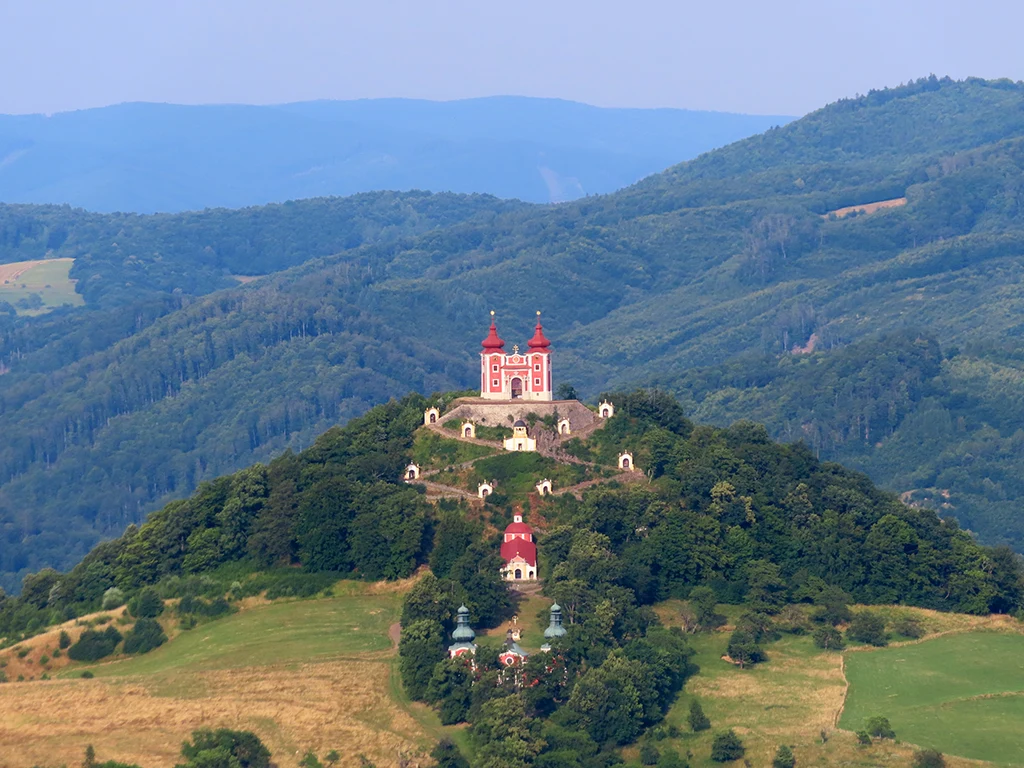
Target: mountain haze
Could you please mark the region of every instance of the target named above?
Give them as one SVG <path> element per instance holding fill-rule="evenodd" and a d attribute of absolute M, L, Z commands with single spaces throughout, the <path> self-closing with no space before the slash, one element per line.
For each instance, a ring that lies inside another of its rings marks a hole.
<path fill-rule="evenodd" d="M 9 581 L 44 564 L 70 565 L 99 537 L 113 535 L 168 499 L 184 496 L 200 481 L 309 443 L 321 430 L 409 387 L 426 391 L 472 387 L 478 376 L 476 350 L 490 309 L 497 309 L 501 334 L 511 344 L 528 339 L 534 310 L 540 308 L 555 351 L 555 377 L 589 396 L 640 382 L 673 388 L 699 417 L 721 422 L 749 416 L 766 421 L 778 437 L 805 440 L 821 457 L 850 459 L 896 490 L 929 493 L 988 540 L 1024 545 L 1024 527 L 1011 513 L 1024 491 L 1013 478 L 1024 476 L 1024 414 L 1015 388 L 1024 375 L 1017 348 L 1024 239 L 1024 85 L 1000 81 L 930 79 L 827 106 L 796 122 L 686 162 L 618 193 L 557 206 L 515 205 L 484 197 L 373 196 L 345 204 L 346 232 L 393 211 L 395 227 L 368 226 L 366 237 L 324 236 L 308 262 L 273 247 L 252 274 L 271 273 L 257 282 L 208 294 L 243 269 L 220 255 L 241 254 L 267 232 L 327 233 L 327 200 L 266 209 L 119 220 L 57 208 L 3 208 L 3 261 L 17 260 L 35 248 L 78 257 L 73 271 L 89 306 L 32 320 L 8 319 L 0 350 L 0 427 L 8 439 L 0 461 L 1 566 Z M 889 200 L 900 203 L 874 213 L 838 215 L 832 211 Z M 200 284 L 204 260 L 219 264 Z"/>
<path fill-rule="evenodd" d="M 475 192 L 539 202 L 558 202 L 616 190 L 679 161 L 786 122 L 793 118 L 663 109 L 649 110 L 599 108 L 567 101 L 518 97 L 498 97 L 447 102 L 394 99 L 307 102 L 279 106 L 128 104 L 52 115 L 0 116 L 0 200 L 10 203 L 65 203 L 98 211 L 154 212 L 255 205 L 323 195 L 345 195 L 382 189 Z"/>

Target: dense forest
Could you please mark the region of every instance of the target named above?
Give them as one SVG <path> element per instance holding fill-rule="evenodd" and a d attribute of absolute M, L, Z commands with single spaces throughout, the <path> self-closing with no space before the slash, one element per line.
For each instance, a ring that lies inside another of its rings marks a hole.
<path fill-rule="evenodd" d="M 312 442 L 318 433 L 412 387 L 422 392 L 471 386 L 476 380 L 475 350 L 489 309 L 496 309 L 504 337 L 525 341 L 533 309 L 541 309 L 556 353 L 556 376 L 586 396 L 639 383 L 659 383 L 679 393 L 696 420 L 724 424 L 741 417 L 765 421 L 775 438 L 805 440 L 817 456 L 851 462 L 894 490 L 940 505 L 990 542 L 1022 542 L 1013 514 L 1020 454 L 1014 390 L 1023 232 L 1024 84 L 930 79 L 830 105 L 796 122 L 703 156 L 615 194 L 554 206 L 530 206 L 481 197 L 383 195 L 168 217 L 100 216 L 64 209 L 8 208 L 0 255 L 6 262 L 47 254 L 78 257 L 73 271 L 88 306 L 40 317 L 0 320 L 0 430 L 0 571 L 9 589 L 27 572 L 51 564 L 67 569 L 94 544 L 209 479 Z M 843 206 L 906 200 L 875 213 L 833 214 Z M 925 339 L 923 357 L 881 354 L 884 344 L 913 349 L 916 338 Z M 253 284 L 226 289 L 232 275 L 272 273 Z M 770 410 L 782 394 L 787 413 Z M 813 392 L 797 376 L 818 382 Z"/>

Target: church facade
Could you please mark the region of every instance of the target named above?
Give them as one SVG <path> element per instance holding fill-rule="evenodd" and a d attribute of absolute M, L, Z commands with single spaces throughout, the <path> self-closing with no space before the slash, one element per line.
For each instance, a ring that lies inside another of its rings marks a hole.
<path fill-rule="evenodd" d="M 482 341 L 481 360 L 481 397 L 485 399 L 506 401 L 510 400 L 549 401 L 553 400 L 550 342 L 544 335 L 538 311 L 534 336 L 528 342 L 526 352 L 521 352 L 518 345 L 514 345 L 510 354 L 504 350 L 505 342 L 498 336 L 493 312 L 488 336 Z"/>

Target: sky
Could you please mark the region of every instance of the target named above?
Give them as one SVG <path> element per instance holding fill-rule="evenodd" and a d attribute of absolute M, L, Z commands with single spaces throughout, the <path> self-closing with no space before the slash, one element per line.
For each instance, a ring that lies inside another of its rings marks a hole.
<path fill-rule="evenodd" d="M 628 0 L 223 0 L 0 0 L 0 113 L 56 112 L 130 101 L 271 104 L 302 100 L 407 97 L 442 100 L 495 95 L 558 97 L 602 106 L 681 108 L 798 116 L 838 99 L 928 75 L 1024 79 L 1020 31 L 1024 26 L 1024 4 L 1016 0 L 862 0 L 852 3 L 793 0 Z"/>

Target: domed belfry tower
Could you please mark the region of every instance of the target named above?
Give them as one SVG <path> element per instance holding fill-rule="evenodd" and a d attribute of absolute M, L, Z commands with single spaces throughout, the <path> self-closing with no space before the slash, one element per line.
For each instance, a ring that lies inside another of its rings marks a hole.
<path fill-rule="evenodd" d="M 509 401 L 507 400 L 552 401 L 552 376 L 550 342 L 544 335 L 538 310 L 534 336 L 528 341 L 528 352 L 520 352 L 518 345 L 513 346 L 512 353 L 508 355 L 504 350 L 505 342 L 499 337 L 492 310 L 489 334 L 482 342 L 481 359 L 481 395 L 483 399 Z"/>

